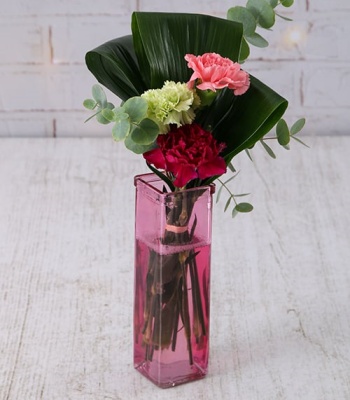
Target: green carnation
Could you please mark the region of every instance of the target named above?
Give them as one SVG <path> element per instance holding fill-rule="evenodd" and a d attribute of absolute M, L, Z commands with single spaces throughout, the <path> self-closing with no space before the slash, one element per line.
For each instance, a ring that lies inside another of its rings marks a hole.
<path fill-rule="evenodd" d="M 192 123 L 195 117 L 195 113 L 194 110 L 200 105 L 200 99 L 194 90 L 188 88 L 186 83 L 176 83 L 172 81 L 166 81 L 164 85 L 161 89 L 152 89 L 147 91 L 141 95 L 148 103 L 148 118 L 152 119 L 159 125 L 161 134 L 169 131 L 169 124 L 175 124 L 179 127 L 183 125 Z"/>

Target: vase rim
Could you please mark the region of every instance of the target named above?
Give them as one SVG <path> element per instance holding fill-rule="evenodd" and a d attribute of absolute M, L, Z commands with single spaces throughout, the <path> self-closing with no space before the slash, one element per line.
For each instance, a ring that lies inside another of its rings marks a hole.
<path fill-rule="evenodd" d="M 201 189 L 208 189 L 211 195 L 215 193 L 215 185 L 216 184 L 212 183 L 208 185 L 199 186 L 187 189 L 181 190 L 176 192 L 174 191 L 164 192 L 160 190 L 151 183 L 156 181 L 158 182 L 163 180 L 154 173 L 147 173 L 143 174 L 140 174 L 135 176 L 134 179 L 134 185 L 136 186 L 138 181 L 140 181 L 158 194 L 165 197 L 170 195 L 175 194 L 186 192 L 190 192 L 195 191 Z M 164 185 L 166 184 L 164 181 Z"/>

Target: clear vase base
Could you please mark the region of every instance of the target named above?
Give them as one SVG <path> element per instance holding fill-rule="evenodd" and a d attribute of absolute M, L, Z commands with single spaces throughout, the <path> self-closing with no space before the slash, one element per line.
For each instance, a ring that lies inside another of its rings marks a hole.
<path fill-rule="evenodd" d="M 189 366 L 188 360 L 175 362 L 170 365 L 153 362 L 145 361 L 139 365 L 135 365 L 135 369 L 157 386 L 164 389 L 176 386 L 204 378 L 208 372 L 202 369 L 195 363 Z"/>

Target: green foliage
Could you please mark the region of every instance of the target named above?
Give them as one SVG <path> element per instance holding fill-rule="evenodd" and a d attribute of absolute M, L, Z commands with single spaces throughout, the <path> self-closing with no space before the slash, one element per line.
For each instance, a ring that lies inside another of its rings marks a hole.
<path fill-rule="evenodd" d="M 256 32 L 257 27 L 265 29 L 270 29 L 274 26 L 276 17 L 277 16 L 291 22 L 291 20 L 278 14 L 274 9 L 280 4 L 285 7 L 289 7 L 293 4 L 294 0 L 281 0 L 280 2 L 277 0 L 247 0 L 246 7 L 236 6 L 229 9 L 227 13 L 227 19 L 233 21 L 240 22 L 243 26 L 243 35 L 239 59 L 241 63 L 248 58 L 250 51 L 248 43 L 257 47 L 263 48 L 268 46 L 268 41 L 262 37 L 259 33 Z"/>
<path fill-rule="evenodd" d="M 260 140 L 260 142 L 268 154 L 271 158 L 276 159 L 276 155 L 275 154 L 271 148 L 271 147 L 266 144 L 263 140 Z"/>
<path fill-rule="evenodd" d="M 282 119 L 277 123 L 276 128 L 276 132 L 278 143 L 283 146 L 287 146 L 290 141 L 290 132 L 287 124 L 285 120 L 283 119 Z"/>
<path fill-rule="evenodd" d="M 278 143 L 283 147 L 288 150 L 290 149 L 290 140 L 293 139 L 305 146 L 310 147 L 294 135 L 301 131 L 305 124 L 305 118 L 301 118 L 294 123 L 290 129 L 285 120 L 281 119 L 276 126 L 276 137 L 266 137 L 261 139 L 260 141 L 262 145 L 266 151 L 269 155 L 271 157 L 275 159 L 276 155 L 269 145 L 265 144 L 267 140 L 273 140 L 277 139 Z"/>
<path fill-rule="evenodd" d="M 232 217 L 234 217 L 239 213 L 247 213 L 253 210 L 253 206 L 249 203 L 245 202 L 238 203 L 236 199 L 239 197 L 249 196 L 249 193 L 237 194 L 233 194 L 227 185 L 230 182 L 239 174 L 237 172 L 236 174 L 230 177 L 229 179 L 224 182 L 222 180 L 218 179 L 219 183 L 220 181 L 221 186 L 217 194 L 216 202 L 218 202 L 219 201 L 222 194 L 223 189 L 225 189 L 229 194 L 229 196 L 225 204 L 224 211 L 225 213 L 232 203 L 234 204 L 234 205 L 231 212 Z"/>
<path fill-rule="evenodd" d="M 86 60 L 89 69 L 103 85 L 127 102 L 130 97 L 139 96 L 149 89 L 162 87 L 165 81 L 187 82 L 192 73 L 183 57 L 187 54 L 203 54 L 209 52 L 215 52 L 234 61 L 238 61 L 243 34 L 243 24 L 205 15 L 189 14 L 135 12 L 132 17 L 133 45 L 131 39 L 124 37 L 106 43 L 87 53 Z M 224 157 L 227 163 L 238 153 L 252 146 L 274 127 L 287 108 L 287 101 L 251 75 L 250 89 L 242 96 L 234 96 L 231 90 L 224 90 L 195 120 L 205 129 L 210 129 L 217 140 L 226 144 Z M 129 148 L 137 148 L 130 143 L 129 132 L 127 136 Z"/>
<path fill-rule="evenodd" d="M 248 0 L 246 7 L 252 14 L 255 18 L 259 26 L 266 29 L 270 29 L 274 25 L 275 21 L 275 13 L 272 7 L 267 1 L 263 0 Z"/>
<path fill-rule="evenodd" d="M 93 99 L 86 99 L 83 104 L 87 108 L 91 110 L 96 108 L 97 112 L 90 118 L 96 117 L 97 121 L 102 124 L 107 124 L 114 122 L 112 129 L 112 136 L 115 141 L 124 141 L 126 147 L 130 150 L 138 154 L 148 151 L 153 145 L 159 133 L 159 129 L 158 125 L 147 117 L 148 106 L 147 101 L 140 97 L 133 97 L 128 99 L 121 107 L 115 108 L 113 104 L 108 102 L 104 91 L 102 87 L 96 84 L 92 88 Z"/>
<path fill-rule="evenodd" d="M 280 0 L 281 4 L 285 7 L 290 7 L 294 4 L 294 0 Z"/>

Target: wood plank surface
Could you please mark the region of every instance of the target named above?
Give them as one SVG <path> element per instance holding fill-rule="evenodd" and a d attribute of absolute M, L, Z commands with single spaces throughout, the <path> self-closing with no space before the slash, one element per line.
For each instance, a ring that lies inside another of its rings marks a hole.
<path fill-rule="evenodd" d="M 59 400 L 74 399 L 95 400 L 154 399 L 323 400 L 350 400 L 350 184 L 349 171 L 350 137 L 306 138 L 311 150 L 295 144 L 290 151 L 276 149 L 278 160 L 272 160 L 259 148 L 253 150 L 254 164 L 244 155 L 238 156 L 235 167 L 242 172 L 230 185 L 235 193 L 251 192 L 249 199 L 255 206 L 254 212 L 231 219 L 228 211 L 224 213 L 224 198 L 215 206 L 213 226 L 210 371 L 204 380 L 165 390 L 159 389 L 135 371 L 132 364 L 133 240 L 134 212 L 134 195 L 133 176 L 147 171 L 142 158 L 128 152 L 110 139 L 0 139 L 0 400 Z"/>

